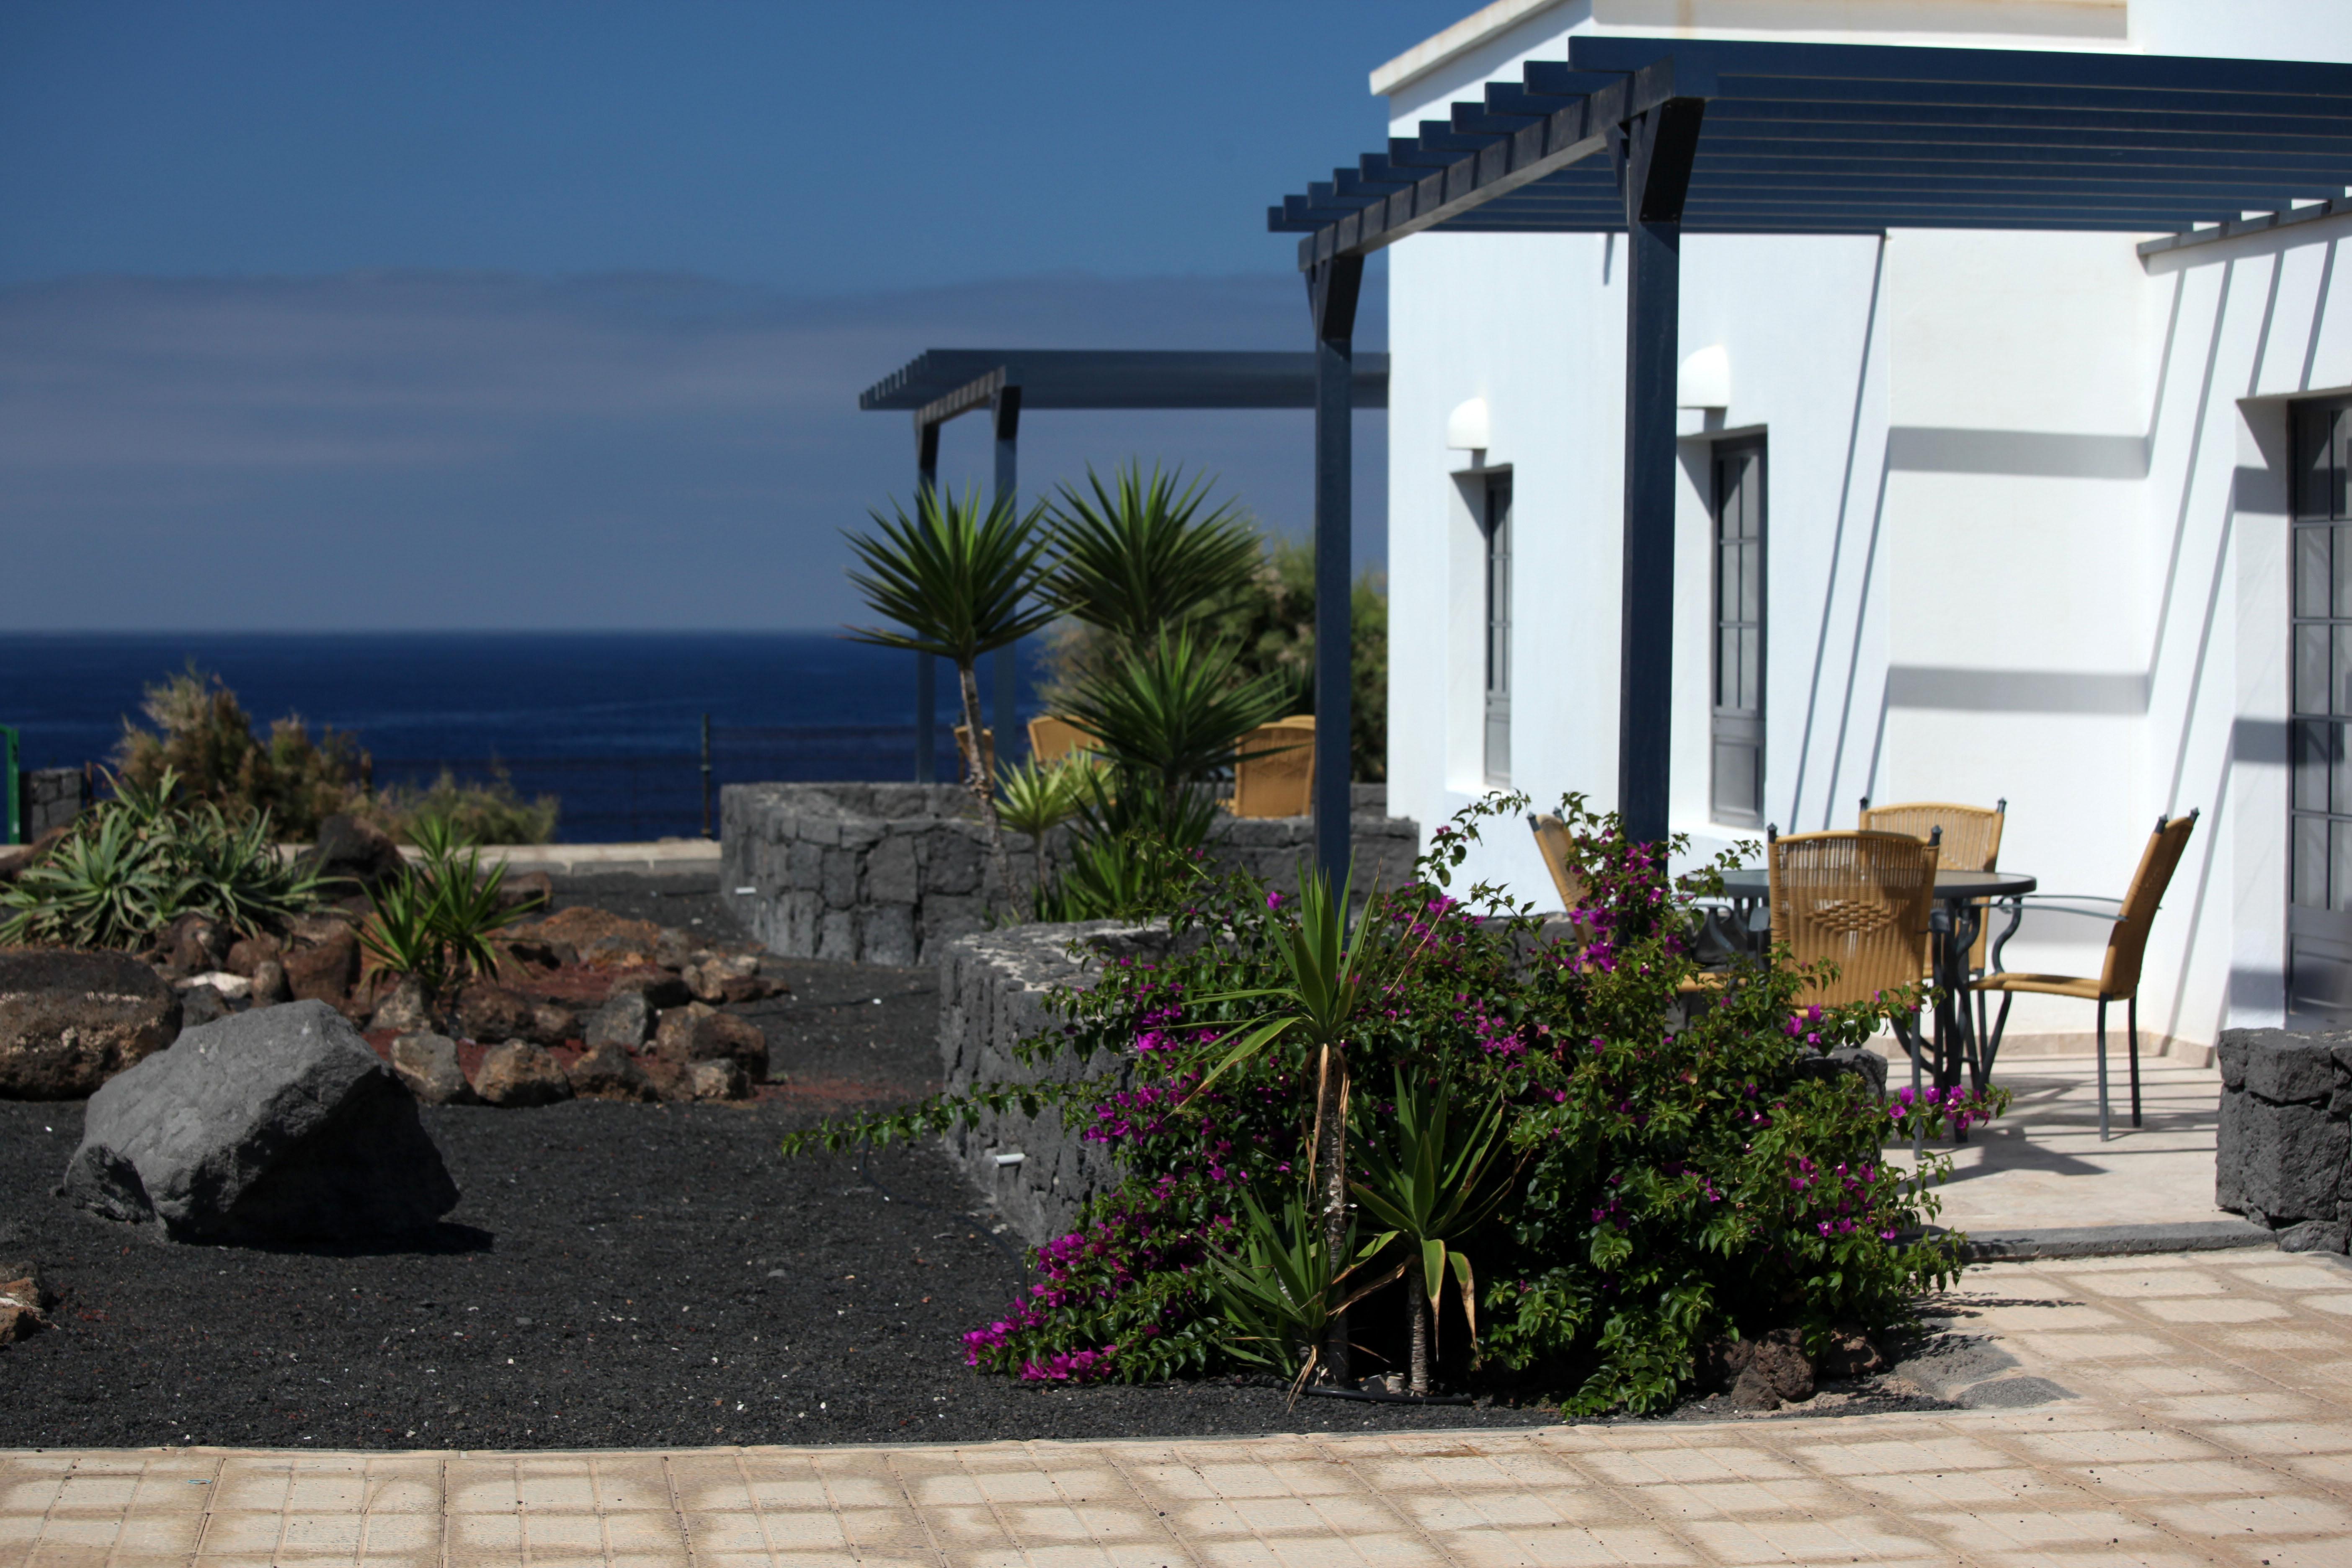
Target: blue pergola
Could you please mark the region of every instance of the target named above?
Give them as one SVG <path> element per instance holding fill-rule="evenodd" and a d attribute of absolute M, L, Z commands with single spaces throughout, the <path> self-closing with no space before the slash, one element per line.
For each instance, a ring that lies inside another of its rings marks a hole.
<path fill-rule="evenodd" d="M 1897 228 L 2098 230 L 2152 235 L 2146 252 L 2341 210 L 2352 176 L 2352 65 L 2086 53 L 1576 37 L 1564 61 L 1529 62 L 1517 83 L 1491 83 L 1473 100 L 1269 210 L 1269 228 L 1299 234 L 1322 385 L 1316 434 L 1318 561 L 1348 559 L 1349 430 L 1343 408 L 1364 257 L 1421 231 L 1626 234 L 1628 308 L 1618 801 L 1633 837 L 1653 842 L 1667 836 L 1679 239 L 1682 233 L 1869 234 Z M 1317 784 L 1318 856 L 1334 867 L 1347 859 L 1346 685 L 1345 595 L 1318 594 L 1318 616 L 1342 616 L 1336 643 L 1328 619 L 1318 626 Z"/>
<path fill-rule="evenodd" d="M 1303 409 L 1316 406 L 1318 386 L 1316 356 L 1293 351 L 1041 350 L 1035 349 L 929 349 L 860 394 L 860 410 L 911 412 L 914 420 L 919 490 L 936 488 L 940 428 L 964 413 L 988 412 L 994 439 L 993 495 L 1017 497 L 1018 429 L 1024 408 L 1056 410 L 1211 410 Z M 935 781 L 935 687 L 931 656 L 917 655 L 917 783 Z M 993 722 L 1000 756 L 1011 757 L 1015 748 L 1016 666 L 1012 649 L 994 655 Z M 1386 354 L 1365 354 L 1352 367 L 1349 397 L 1354 408 L 1385 408 L 1388 374 Z"/>

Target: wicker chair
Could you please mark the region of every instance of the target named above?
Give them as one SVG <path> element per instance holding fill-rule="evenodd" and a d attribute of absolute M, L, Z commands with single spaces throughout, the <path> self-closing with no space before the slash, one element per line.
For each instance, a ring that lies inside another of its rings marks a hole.
<path fill-rule="evenodd" d="M 1868 795 L 1861 798 L 1858 826 L 1864 830 L 1900 832 L 1924 839 L 1941 829 L 1940 868 L 1994 871 L 2005 824 L 2006 800 L 2002 797 L 1993 808 L 1937 802 L 1907 803 L 1874 807 Z M 1970 948 L 1967 968 L 1972 979 L 1986 969 L 1989 934 L 1988 903 L 1979 901 L 1979 929 Z M 1975 996 L 1978 1038 L 1984 1038 L 1986 1002 L 1980 994 Z"/>
<path fill-rule="evenodd" d="M 1052 715 L 1045 715 L 1031 719 L 1027 726 L 1033 760 L 1040 766 L 1055 763 L 1073 752 L 1091 749 L 1096 737 L 1067 719 Z"/>
<path fill-rule="evenodd" d="M 1826 1005 L 1876 1000 L 1884 992 L 1917 984 L 1927 973 L 1939 837 L 1932 828 L 1926 842 L 1908 834 L 1873 831 L 1825 832 L 1783 837 L 1768 830 L 1768 875 L 1774 942 L 1787 947 L 1800 966 L 1827 960 L 1838 966 L 1835 979 L 1813 984 L 1811 999 Z M 1916 1006 L 1900 1015 L 1889 1009 L 1889 1022 L 1911 1060 L 1915 1091 L 1920 1085 L 1923 1052 Z"/>
<path fill-rule="evenodd" d="M 959 723 L 953 728 L 957 752 L 954 765 L 954 782 L 961 784 L 965 777 L 965 749 L 968 743 L 969 727 Z M 993 781 L 995 774 L 994 734 L 992 727 L 983 726 L 981 743 L 983 768 L 988 777 Z"/>
<path fill-rule="evenodd" d="M 1277 818 L 1305 816 L 1310 811 L 1315 720 L 1310 716 L 1292 716 L 1253 730 L 1238 743 L 1232 814 L 1237 817 Z"/>
<path fill-rule="evenodd" d="M 1979 982 L 1979 990 L 2003 992 L 2003 1000 L 1985 1053 L 1984 1069 L 1990 1073 L 2015 993 L 2030 993 L 2067 996 L 2096 1003 L 2100 1137 L 2109 1138 L 2106 1041 L 2106 1015 L 2109 1003 L 2121 999 L 2126 1006 L 2132 1125 L 2142 1126 L 2136 995 L 2146 947 L 2154 916 L 2188 844 L 2199 812 L 2193 810 L 2186 817 L 2159 818 L 2117 912 L 2112 916 L 2053 900 L 2054 908 L 2113 921 L 2101 973 L 2095 978 L 1993 971 Z"/>
<path fill-rule="evenodd" d="M 1528 819 L 1538 849 L 1560 899 L 1563 910 L 1574 910 L 1582 905 L 1587 890 L 1582 876 L 1569 865 L 1570 837 L 1563 819 L 1553 814 L 1529 814 Z"/>

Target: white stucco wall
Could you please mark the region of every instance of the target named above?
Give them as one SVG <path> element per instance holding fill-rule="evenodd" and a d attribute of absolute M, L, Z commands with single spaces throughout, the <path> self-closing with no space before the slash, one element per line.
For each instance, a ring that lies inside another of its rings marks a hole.
<path fill-rule="evenodd" d="M 2119 895 L 2159 813 L 2204 813 L 2154 933 L 2141 1000 L 2144 1030 L 2203 1043 L 2226 1025 L 2277 1021 L 2284 957 L 2285 398 L 2352 387 L 2352 281 L 2333 260 L 2352 223 L 2335 220 L 2141 259 L 2129 236 L 1901 231 L 1879 237 L 1685 237 L 1680 350 L 1722 345 L 1732 367 L 1729 407 L 1684 415 L 1685 487 L 1678 530 L 1675 824 L 1706 849 L 1742 835 L 1707 821 L 1708 448 L 1716 436 L 1760 431 L 1769 446 L 1767 817 L 1791 831 L 1852 826 L 1857 797 L 2010 802 L 2002 860 L 2056 891 Z M 1623 310 L 1622 246 L 1599 236 L 1421 235 L 1391 251 L 1390 556 L 1391 594 L 1391 790 L 1395 808 L 1433 825 L 1481 793 L 1477 535 L 1444 424 L 1457 403 L 1483 396 L 1494 433 L 1484 460 L 1514 472 L 1513 784 L 1545 804 L 1573 789 L 1610 805 L 1614 784 Z M 2313 0 L 2155 0 L 2084 7 L 1889 4 L 1868 11 L 1911 26 L 1839 33 L 1859 8 L 1803 0 L 1570 0 L 1399 88 L 1391 103 L 1399 133 L 1532 58 L 1559 58 L 1567 31 L 1727 32 L 1835 41 L 1948 42 L 2352 60 L 2352 10 Z M 2103 929 L 2051 916 L 2032 921 L 2006 954 L 2010 968 L 2095 973 Z M 1471 868 L 1548 905 L 1553 894 L 1524 834 L 1501 830 Z M 2086 1032 L 2091 1009 L 2059 999 L 2022 998 L 2011 1029 L 2019 1036 Z"/>

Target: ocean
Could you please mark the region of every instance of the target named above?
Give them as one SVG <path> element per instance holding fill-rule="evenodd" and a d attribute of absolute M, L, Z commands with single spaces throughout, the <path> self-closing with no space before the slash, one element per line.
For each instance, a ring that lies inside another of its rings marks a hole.
<path fill-rule="evenodd" d="M 0 724 L 18 731 L 20 766 L 34 768 L 109 763 L 127 718 L 139 722 L 142 688 L 193 664 L 224 679 L 264 735 L 270 721 L 289 715 L 352 733 L 372 758 L 374 784 L 428 783 L 444 766 L 472 779 L 502 765 L 522 795 L 555 794 L 563 802 L 557 838 L 571 842 L 632 841 L 702 832 L 701 727 L 709 717 L 714 782 L 912 779 L 915 766 L 915 658 L 822 633 L 561 633 L 164 634 L 0 634 Z M 943 776 L 951 776 L 954 679 L 939 665 L 936 752 Z M 1036 647 L 1023 648 L 1019 717 L 1035 714 Z M 982 660 L 982 700 L 992 702 L 992 673 Z"/>

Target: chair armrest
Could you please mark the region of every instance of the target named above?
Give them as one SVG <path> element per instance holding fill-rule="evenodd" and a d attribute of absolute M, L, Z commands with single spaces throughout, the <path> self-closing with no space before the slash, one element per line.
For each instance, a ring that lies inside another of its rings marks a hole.
<path fill-rule="evenodd" d="M 1985 972 L 1987 975 L 2003 972 L 2002 954 L 2008 941 L 2016 934 L 2029 902 L 2038 911 L 2075 915 L 2114 923 L 2121 920 L 2121 900 L 2097 896 L 2053 894 L 2014 895 L 1991 900 L 1994 904 L 2009 909 L 2011 917 L 2007 928 L 1992 942 Z M 2113 910 L 2090 907 L 2102 904 L 2113 906 Z"/>

